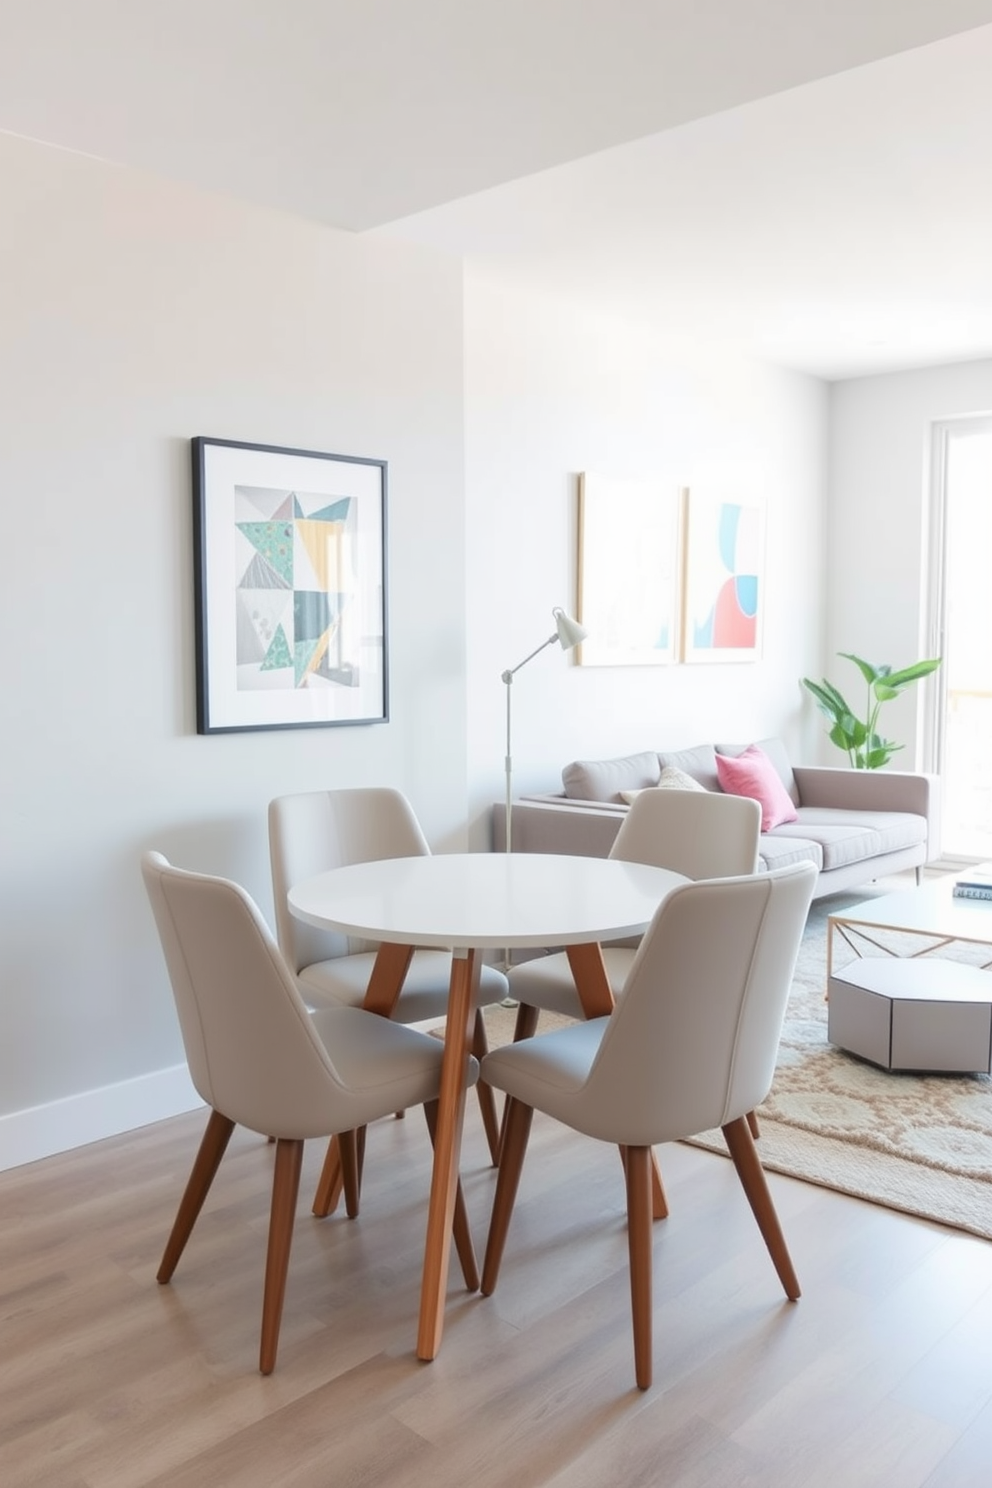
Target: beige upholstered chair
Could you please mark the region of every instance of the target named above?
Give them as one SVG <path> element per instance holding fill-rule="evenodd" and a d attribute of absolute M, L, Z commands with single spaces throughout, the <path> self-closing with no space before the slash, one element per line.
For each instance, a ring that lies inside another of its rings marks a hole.
<path fill-rule="evenodd" d="M 587 1135 L 624 1148 L 636 1381 L 644 1389 L 652 1380 L 652 1246 L 650 1156 L 652 1144 L 681 1139 L 720 1126 L 787 1297 L 796 1300 L 801 1293 L 745 1117 L 769 1092 L 791 979 L 817 872 L 810 863 L 761 874 L 689 884 L 675 890 L 661 905 L 638 951 L 614 1013 L 492 1051 L 483 1062 L 482 1076 L 510 1097 L 482 1283 L 485 1295 L 495 1288 L 534 1107 Z"/>
<path fill-rule="evenodd" d="M 176 869 L 159 853 L 148 852 L 141 865 L 172 984 L 193 1086 L 210 1107 L 209 1121 L 156 1276 L 161 1284 L 170 1281 L 237 1123 L 277 1140 L 261 1328 L 260 1371 L 268 1375 L 275 1364 L 305 1138 L 339 1134 L 350 1214 L 357 1211 L 358 1159 L 355 1130 L 398 1109 L 425 1103 L 430 1126 L 439 1088 L 442 1048 L 440 1041 L 363 1009 L 335 1006 L 310 1014 L 259 911 L 245 891 L 228 880 Z M 473 1290 L 478 1278 L 460 1189 L 453 1229 L 467 1284 Z M 479 1067 L 473 1058 L 467 1078 L 474 1082 Z"/>
<path fill-rule="evenodd" d="M 752 874 L 757 867 L 761 812 L 758 802 L 744 797 L 705 791 L 648 789 L 636 796 L 615 840 L 609 857 L 670 869 L 694 880 Z M 510 994 L 519 1004 L 514 1039 L 530 1037 L 535 1031 L 541 1009 L 581 1019 L 584 1015 L 565 952 L 526 961 L 509 971 Z M 620 994 L 634 959 L 635 946 L 604 946 L 604 963 L 614 997 Z"/>
<path fill-rule="evenodd" d="M 278 943 L 297 980 L 300 993 L 310 1007 L 361 1005 L 376 957 L 377 945 L 303 924 L 289 913 L 286 896 L 293 885 L 326 870 L 361 862 L 425 855 L 431 851 L 410 804 L 402 793 L 392 788 L 376 787 L 305 792 L 276 798 L 269 806 L 269 840 Z M 393 1016 L 403 1024 L 444 1017 L 447 1009 L 451 956 L 445 951 L 417 948 L 413 955 Z M 481 1058 L 488 1048 L 481 1007 L 504 1000 L 509 991 L 503 972 L 484 964 L 481 973 L 472 1053 Z M 499 1134 L 494 1099 L 487 1087 L 479 1086 L 478 1097 L 493 1163 L 497 1161 Z M 327 1212 L 318 1200 L 314 1212 Z"/>

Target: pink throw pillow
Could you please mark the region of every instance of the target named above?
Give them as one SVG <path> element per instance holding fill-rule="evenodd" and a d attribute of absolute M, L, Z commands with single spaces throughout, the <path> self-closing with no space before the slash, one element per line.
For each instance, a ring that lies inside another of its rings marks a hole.
<path fill-rule="evenodd" d="M 778 825 L 797 820 L 798 814 L 793 802 L 770 758 L 757 745 L 750 745 L 741 755 L 733 757 L 716 754 L 716 767 L 720 786 L 725 792 L 752 798 L 758 801 L 762 810 L 761 831 L 768 831 Z"/>

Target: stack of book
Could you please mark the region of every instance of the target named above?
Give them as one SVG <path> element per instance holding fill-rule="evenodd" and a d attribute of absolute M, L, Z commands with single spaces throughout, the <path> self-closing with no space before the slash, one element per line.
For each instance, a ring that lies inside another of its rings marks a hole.
<path fill-rule="evenodd" d="M 992 863 L 984 863 L 958 876 L 952 890 L 954 896 L 963 898 L 992 901 Z"/>

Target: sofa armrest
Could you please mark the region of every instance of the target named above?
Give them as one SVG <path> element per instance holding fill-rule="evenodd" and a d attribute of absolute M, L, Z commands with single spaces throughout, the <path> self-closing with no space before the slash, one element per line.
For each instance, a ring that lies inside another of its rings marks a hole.
<path fill-rule="evenodd" d="M 598 857 L 607 857 L 627 810 L 627 806 L 571 801 L 565 797 L 522 798 L 512 803 L 512 847 L 514 852 L 543 853 Z M 495 851 L 505 851 L 505 803 L 501 802 L 493 806 L 493 842 Z"/>
<path fill-rule="evenodd" d="M 938 776 L 921 772 L 907 772 L 808 766 L 793 766 L 800 806 L 854 810 L 908 812 L 924 817 L 927 822 L 927 862 L 939 856 L 941 835 L 940 808 L 941 802 L 940 781 Z"/>

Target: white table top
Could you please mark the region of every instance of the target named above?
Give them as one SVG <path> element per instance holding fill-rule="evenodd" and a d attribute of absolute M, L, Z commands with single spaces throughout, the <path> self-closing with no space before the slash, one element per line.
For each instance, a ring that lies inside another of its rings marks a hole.
<path fill-rule="evenodd" d="M 689 879 L 670 870 L 615 860 L 562 855 L 470 853 L 381 860 L 328 871 L 297 884 L 287 896 L 291 912 L 306 923 L 378 941 L 448 949 L 470 949 L 575 945 L 643 933 L 666 894 Z"/>
<path fill-rule="evenodd" d="M 828 919 L 836 924 L 852 924 L 952 938 L 958 940 L 992 944 L 992 902 L 955 897 L 952 892 L 955 876 L 949 875 L 918 887 L 881 896 L 838 911 Z"/>

